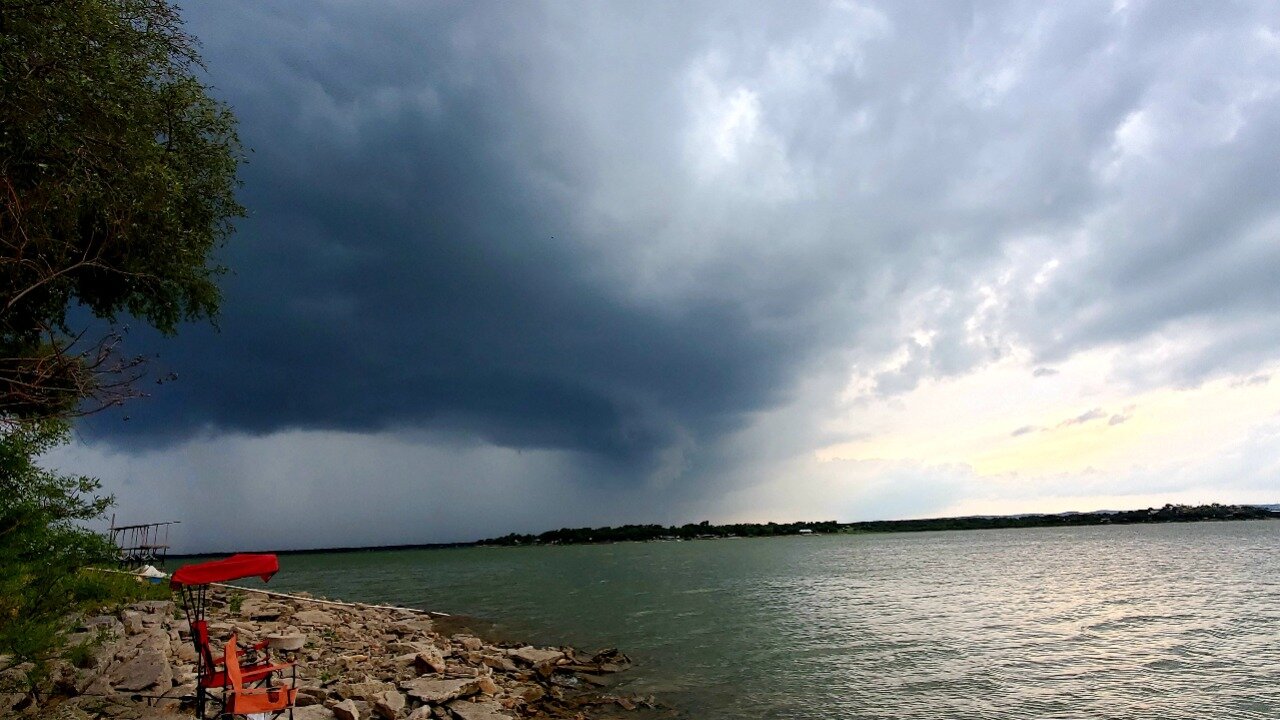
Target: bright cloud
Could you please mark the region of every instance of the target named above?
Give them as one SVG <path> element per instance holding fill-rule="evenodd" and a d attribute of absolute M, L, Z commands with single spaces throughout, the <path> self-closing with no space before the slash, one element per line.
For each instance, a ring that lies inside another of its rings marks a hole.
<path fill-rule="evenodd" d="M 117 416 L 90 418 L 60 462 L 95 474 L 139 508 L 197 507 L 236 477 L 253 478 L 272 502 L 294 501 L 345 538 L 448 538 L 603 519 L 656 521 L 779 516 L 876 517 L 1006 508 L 1062 509 L 1185 498 L 1270 500 L 1279 448 L 1274 439 L 1280 359 L 1280 59 L 1273 3 L 1204 4 L 1191 8 L 1105 0 L 1054 4 L 940 3 L 476 4 L 295 2 L 199 4 L 186 10 L 218 91 L 233 105 L 253 154 L 242 198 L 251 213 L 230 245 L 221 332 L 191 327 L 168 343 L 137 332 L 131 340 L 182 378 Z M 341 502 L 322 503 L 344 486 L 368 488 L 390 518 L 368 533 Z M 433 492 L 449 503 L 490 496 L 493 515 L 418 522 Z"/>

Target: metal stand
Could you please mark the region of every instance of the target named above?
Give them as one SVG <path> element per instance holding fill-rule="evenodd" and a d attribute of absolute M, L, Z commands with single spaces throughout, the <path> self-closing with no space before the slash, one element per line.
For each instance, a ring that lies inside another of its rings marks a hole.
<path fill-rule="evenodd" d="M 119 564 L 123 569 L 134 569 L 147 565 L 156 565 L 163 566 L 169 549 L 168 538 L 169 527 L 181 521 L 177 521 L 121 526 L 115 526 L 115 518 L 113 514 L 110 530 L 110 538 L 120 551 Z"/>

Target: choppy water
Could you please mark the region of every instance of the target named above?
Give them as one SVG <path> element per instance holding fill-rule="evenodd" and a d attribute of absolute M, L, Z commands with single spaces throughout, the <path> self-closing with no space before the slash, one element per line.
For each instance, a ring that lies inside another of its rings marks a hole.
<path fill-rule="evenodd" d="M 529 548 L 408 551 L 283 557 L 273 589 L 306 589 L 345 599 L 394 603 L 482 616 L 498 623 L 504 633 L 538 643 L 621 648 L 639 662 L 626 681 L 628 690 L 655 693 L 694 719 L 763 718 L 1180 718 L 1241 720 L 1280 717 L 1280 521 L 1180 525 L 1014 530 Z"/>

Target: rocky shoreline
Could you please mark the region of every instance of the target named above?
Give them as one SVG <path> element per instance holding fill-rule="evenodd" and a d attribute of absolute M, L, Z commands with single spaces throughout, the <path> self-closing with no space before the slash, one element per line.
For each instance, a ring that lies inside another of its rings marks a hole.
<path fill-rule="evenodd" d="M 629 667 L 630 659 L 614 649 L 587 654 L 570 647 L 550 648 L 490 641 L 459 628 L 457 620 L 409 609 L 327 602 L 302 596 L 285 597 L 246 590 L 214 588 L 210 595 L 209 628 L 217 644 L 234 632 L 242 645 L 268 639 L 278 648 L 297 646 L 297 651 L 273 650 L 274 661 L 296 660 L 298 697 L 295 720 L 512 720 L 546 718 L 586 720 L 674 717 L 652 698 L 610 692 L 617 674 Z M 133 720 L 193 714 L 196 656 L 181 607 L 168 600 L 136 602 L 114 613 L 84 618 L 72 643 L 103 639 L 79 657 L 55 670 L 55 692 L 37 706 L 18 696 L 0 697 L 0 716 L 6 709 L 20 716 Z"/>

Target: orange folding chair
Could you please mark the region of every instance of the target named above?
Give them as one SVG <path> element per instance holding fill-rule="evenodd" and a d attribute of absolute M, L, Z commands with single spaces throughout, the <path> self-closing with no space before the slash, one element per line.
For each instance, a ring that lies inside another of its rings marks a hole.
<path fill-rule="evenodd" d="M 210 585 L 258 576 L 265 582 L 279 570 L 278 558 L 272 554 L 237 554 L 224 559 L 183 566 L 173 573 L 170 579 L 171 588 L 181 592 L 185 612 L 190 625 L 190 635 L 197 654 L 196 715 L 203 720 L 207 703 L 211 699 L 218 703 L 226 693 L 210 691 L 225 691 L 228 683 L 224 657 L 215 657 L 212 652 L 206 614 Z M 293 664 L 273 665 L 268 658 L 241 668 L 243 682 L 255 685 L 269 680 L 272 673 L 289 668 Z M 260 651 L 265 650 L 265 643 L 260 643 L 251 648 Z M 220 707 L 216 715 L 225 715 L 225 707 Z"/>
<path fill-rule="evenodd" d="M 199 652 L 198 675 L 198 689 L 205 691 L 206 695 L 211 690 L 226 691 L 229 685 L 228 673 L 225 668 L 225 656 L 214 657 L 206 620 L 199 620 L 191 625 L 191 634 Z M 272 674 L 292 669 L 296 671 L 296 666 L 292 663 L 273 664 L 268 658 L 264 660 L 239 667 L 243 683 L 250 685 L 254 685 L 270 680 Z M 260 652 L 265 651 L 268 642 L 263 641 L 248 648 Z M 240 660 L 240 648 L 237 647 L 237 659 Z M 217 700 L 218 696 L 215 692 L 212 697 Z M 231 647 L 230 641 L 226 646 Z"/>
<path fill-rule="evenodd" d="M 226 672 L 228 683 L 224 706 L 224 715 L 231 718 L 238 715 L 270 713 L 273 718 L 287 711 L 291 720 L 297 692 L 296 688 L 283 686 L 255 688 L 246 688 L 244 677 L 240 667 L 235 635 L 233 634 L 227 643 L 225 657 Z"/>

